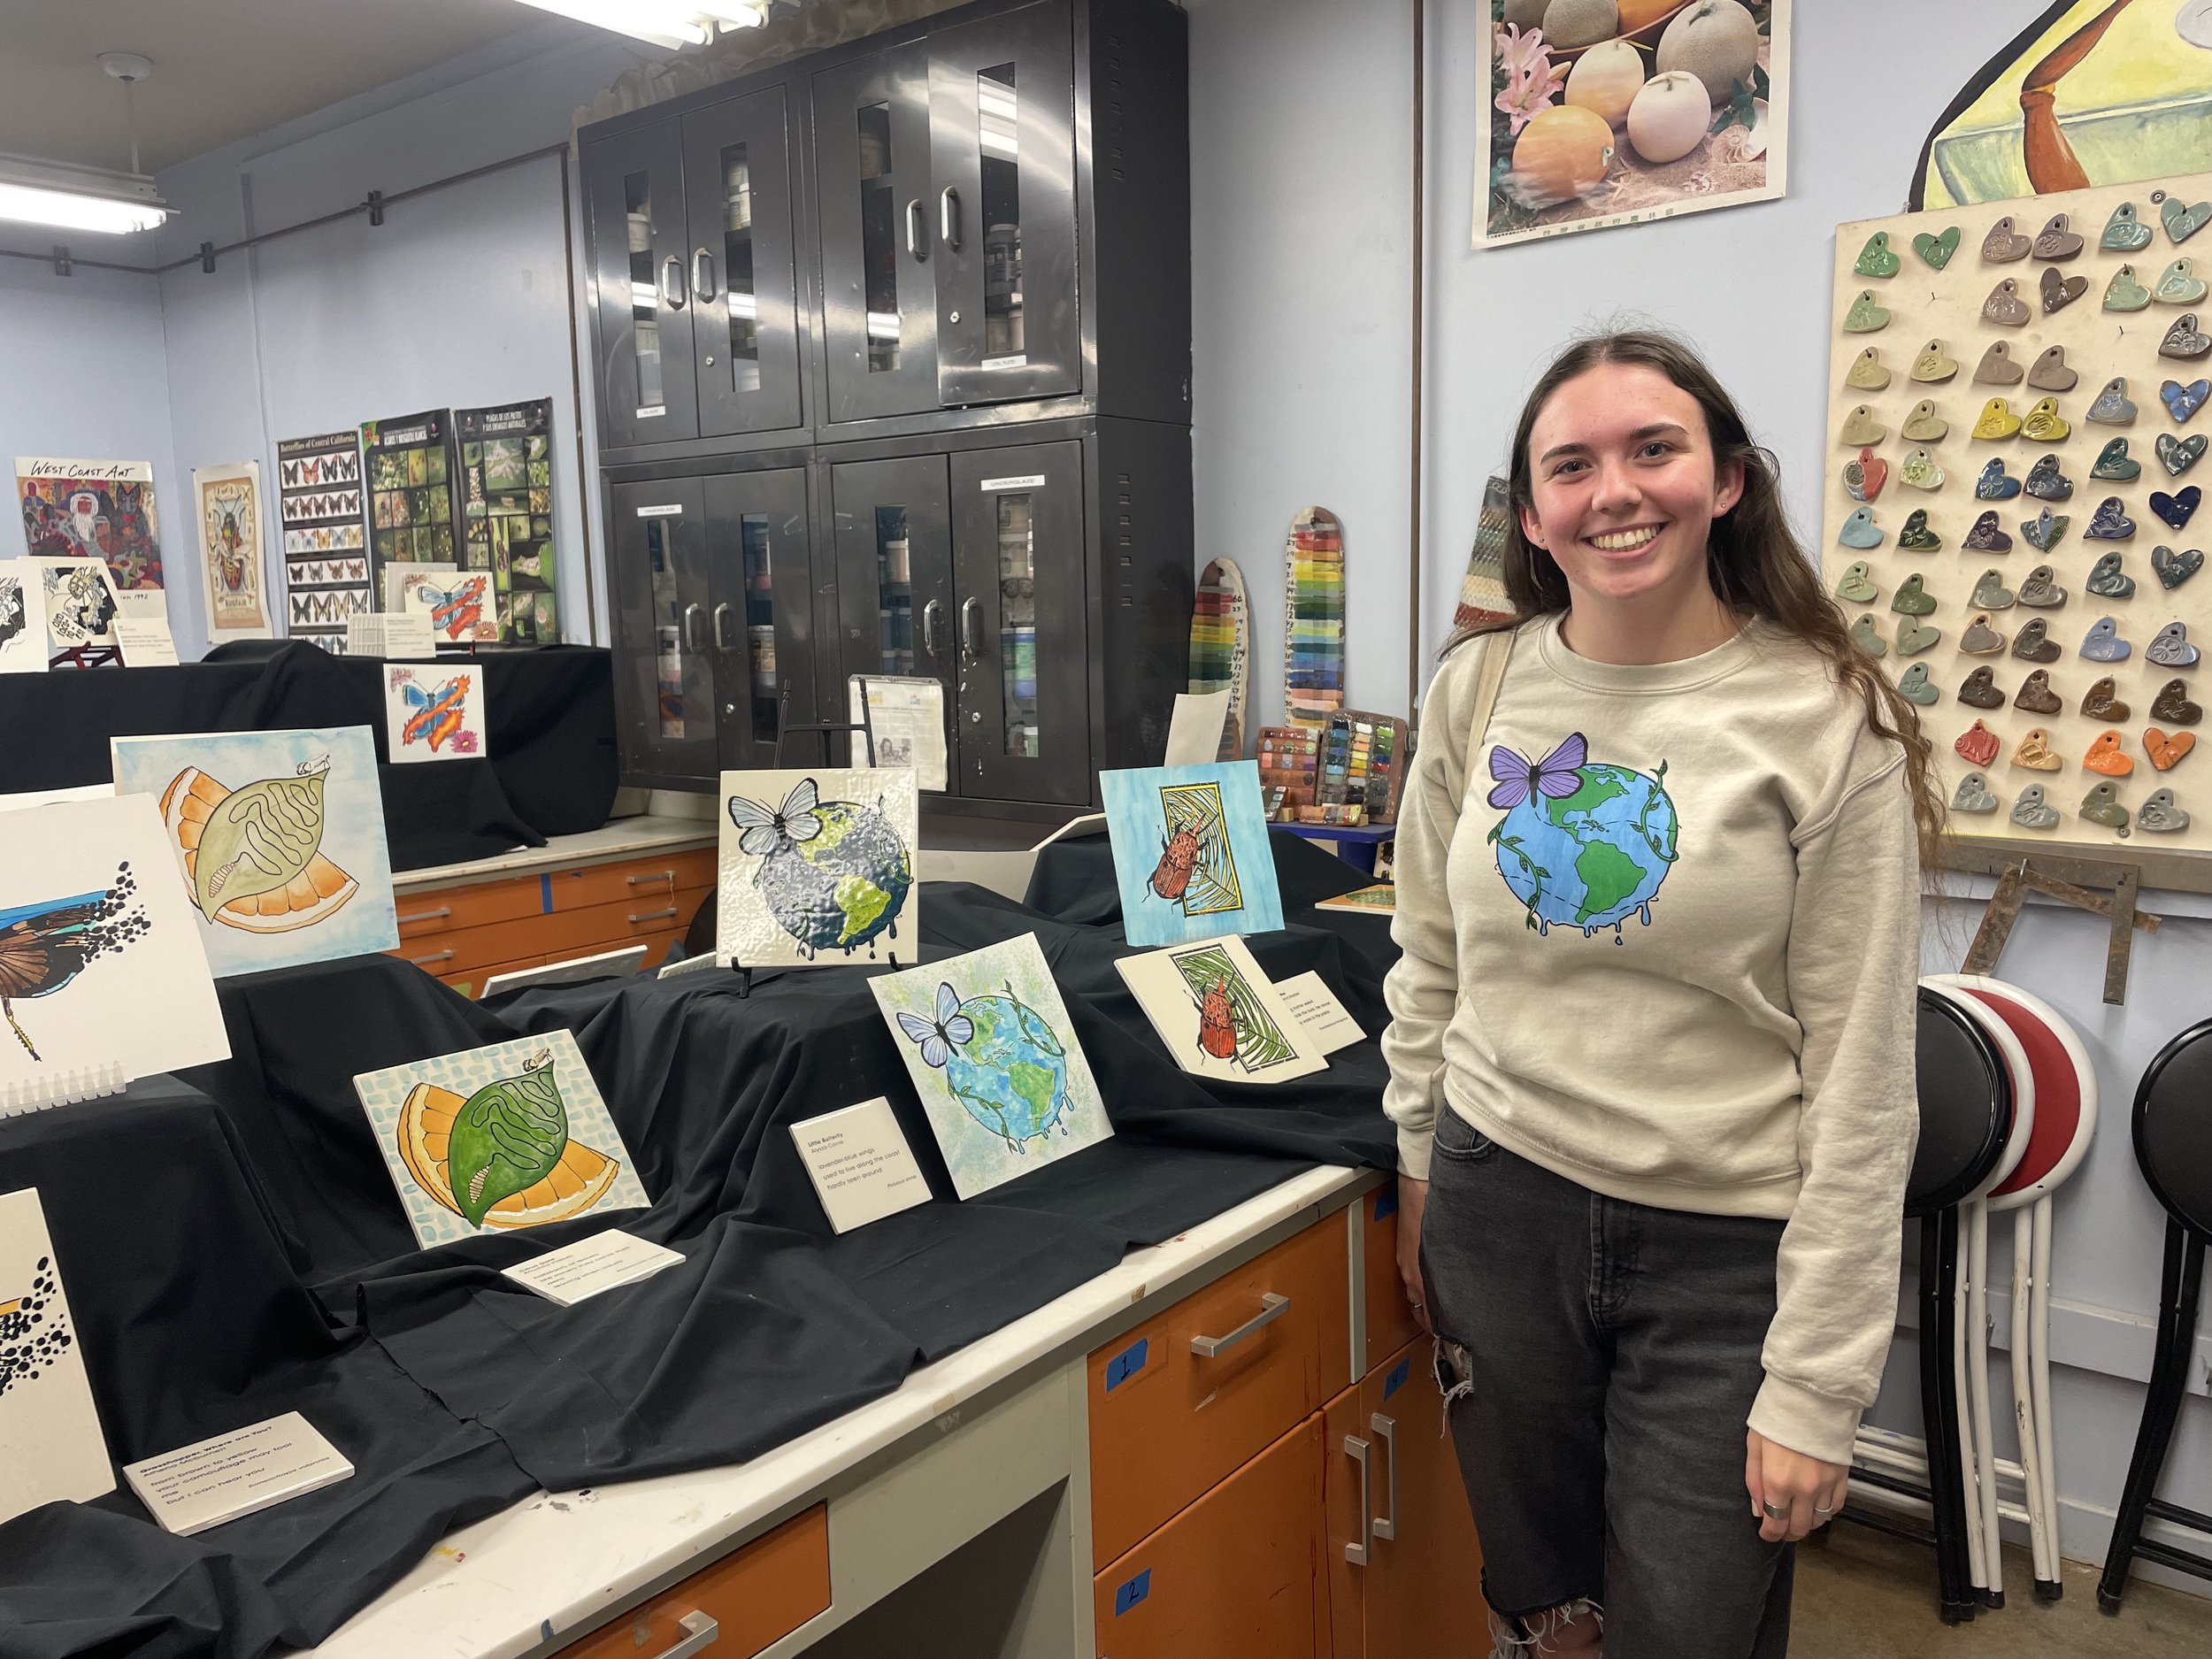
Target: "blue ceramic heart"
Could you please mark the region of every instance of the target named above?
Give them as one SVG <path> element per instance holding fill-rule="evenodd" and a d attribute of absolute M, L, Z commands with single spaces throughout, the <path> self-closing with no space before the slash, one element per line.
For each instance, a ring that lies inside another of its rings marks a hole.
<path fill-rule="evenodd" d="M 2131 597 L 2136 588 L 2133 580 L 2124 573 L 2121 554 L 2115 552 L 2100 557 L 2085 583 L 2085 591 L 2104 597 L 2121 599 Z"/>
<path fill-rule="evenodd" d="M 2146 649 L 2146 660 L 2162 666 L 2177 667 L 2193 667 L 2200 658 L 2200 650 L 2187 641 L 2185 625 L 2177 620 L 2164 626 Z"/>
<path fill-rule="evenodd" d="M 2187 472 L 2212 446 L 2203 434 L 2193 434 L 2185 440 L 2177 439 L 2169 434 L 2160 434 L 2154 446 L 2157 457 L 2170 476 L 2177 477 Z"/>
<path fill-rule="evenodd" d="M 2003 553 L 2009 550 L 2012 545 L 2012 538 L 2001 528 L 1997 513 L 1993 510 L 1981 513 L 1962 541 L 1962 549 Z"/>
<path fill-rule="evenodd" d="M 2127 382 L 2124 377 L 2108 380 L 2087 411 L 2087 419 L 2108 424 L 2128 424 L 2133 420 L 2137 412 L 2135 403 L 2126 396 Z"/>
<path fill-rule="evenodd" d="M 2136 531 L 2136 524 L 2125 515 L 2124 503 L 2119 497 L 2108 497 L 2100 503 L 2085 532 L 2085 539 L 2124 540 L 2131 538 Z"/>
<path fill-rule="evenodd" d="M 2019 495 L 2022 488 L 2021 481 L 2008 475 L 2001 458 L 1992 458 L 1985 466 L 1978 479 L 1974 492 L 1977 498 L 1988 501 L 1999 501 L 2010 499 Z"/>
<path fill-rule="evenodd" d="M 2080 655 L 2085 659 L 2101 662 L 2118 662 L 2131 655 L 2131 644 L 2119 637 L 2116 622 L 2112 617 L 2098 618 L 2089 631 L 2080 649 Z"/>
<path fill-rule="evenodd" d="M 2141 465 L 2129 456 L 2129 440 L 2123 437 L 2112 440 L 2103 448 L 2091 470 L 2091 477 L 2111 481 L 2131 481 L 2140 476 Z"/>
<path fill-rule="evenodd" d="M 2155 516 L 2177 532 L 2184 529 L 2201 502 L 2201 491 L 2199 487 L 2190 486 L 2175 494 L 2154 491 L 2149 499 L 2150 507 Z"/>
<path fill-rule="evenodd" d="M 1870 509 L 1863 506 L 1855 510 L 1847 517 L 1839 533 L 1838 542 L 1844 547 L 1863 550 L 1874 549 L 1882 545 L 1885 538 L 1883 533 L 1875 523 Z"/>
<path fill-rule="evenodd" d="M 2056 456 L 2047 455 L 2037 461 L 2029 472 L 2023 486 L 2027 495 L 2041 500 L 2056 502 L 2070 499 L 2075 486 L 2060 470 Z"/>
<path fill-rule="evenodd" d="M 2161 396 L 2176 423 L 2186 423 L 2212 396 L 2212 380 L 2200 379 L 2185 386 L 2170 380 L 2162 383 Z"/>
<path fill-rule="evenodd" d="M 2071 521 L 2068 515 L 2055 515 L 2046 507 L 2035 519 L 2023 522 L 2021 527 L 2025 539 L 2039 551 L 2047 552 L 2062 538 Z"/>

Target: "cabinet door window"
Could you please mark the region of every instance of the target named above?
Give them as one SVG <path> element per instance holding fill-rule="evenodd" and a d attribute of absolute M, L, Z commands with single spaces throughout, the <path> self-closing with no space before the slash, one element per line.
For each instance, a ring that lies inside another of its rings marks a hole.
<path fill-rule="evenodd" d="M 774 743 L 778 734 L 778 680 L 774 601 L 768 516 L 764 514 L 744 514 L 740 520 L 744 575 L 744 604 L 752 712 L 752 736 L 757 742 Z"/>
<path fill-rule="evenodd" d="M 656 283 L 650 175 L 642 171 L 626 174 L 624 183 L 631 304 L 634 326 L 635 401 L 639 414 L 659 414 L 665 406 L 658 321 L 658 294 Z"/>
<path fill-rule="evenodd" d="M 757 391 L 762 385 L 757 297 L 755 283 L 753 232 L 753 194 L 746 143 L 726 146 L 719 154 L 723 185 L 723 247 L 729 338 L 729 357 L 734 391 Z"/>
<path fill-rule="evenodd" d="M 897 277 L 897 227 L 890 104 L 887 102 L 862 106 L 857 114 L 867 368 L 870 373 L 887 373 L 898 369 L 902 341 Z"/>
<path fill-rule="evenodd" d="M 661 737 L 681 741 L 686 735 L 681 604 L 665 520 L 653 519 L 645 526 L 657 649 L 657 719 Z"/>
<path fill-rule="evenodd" d="M 1025 353 L 1021 264 L 1019 119 L 1015 64 L 1009 63 L 980 70 L 976 80 L 982 201 L 979 204 L 983 234 L 984 367 L 1013 366 L 1004 359 L 1022 360 Z"/>
<path fill-rule="evenodd" d="M 1038 709 L 1034 540 L 1030 496 L 1024 493 L 997 497 L 998 590 L 1004 754 L 1034 759 L 1041 755 Z"/>
<path fill-rule="evenodd" d="M 899 505 L 878 505 L 875 509 L 879 628 L 879 645 L 880 672 L 895 675 L 910 675 L 915 668 L 910 546 L 906 509 Z"/>

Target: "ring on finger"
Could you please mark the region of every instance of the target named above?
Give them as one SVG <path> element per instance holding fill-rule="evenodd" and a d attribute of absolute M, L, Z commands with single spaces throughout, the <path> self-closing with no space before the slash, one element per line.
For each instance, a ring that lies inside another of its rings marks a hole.
<path fill-rule="evenodd" d="M 1762 1507 L 1764 1513 L 1770 1519 L 1783 1520 L 1787 1518 L 1790 1511 L 1788 1505 L 1778 1505 L 1770 1502 L 1763 1502 Z"/>
<path fill-rule="evenodd" d="M 1834 1512 L 1833 1508 L 1822 1508 L 1818 1506 L 1814 1506 L 1812 1511 L 1814 1515 L 1820 1517 L 1831 1517 Z"/>

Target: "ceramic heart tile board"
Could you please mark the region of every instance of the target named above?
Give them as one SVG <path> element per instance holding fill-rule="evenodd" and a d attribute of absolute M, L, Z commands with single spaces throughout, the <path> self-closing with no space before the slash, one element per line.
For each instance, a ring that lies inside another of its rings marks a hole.
<path fill-rule="evenodd" d="M 2212 545 L 2212 511 L 2176 527 L 2151 499 L 2212 485 L 2212 461 L 2173 474 L 2157 442 L 2212 433 L 2212 411 L 2194 408 L 2196 382 L 2212 377 L 2212 300 L 2170 303 L 2157 294 L 2193 291 L 2166 278 L 2177 260 L 2212 275 L 2212 229 L 2175 244 L 2160 212 L 2163 201 L 2212 198 L 2212 175 L 2194 175 L 1847 223 L 1836 230 L 1821 567 L 1832 594 L 1855 563 L 1866 564 L 1872 598 L 1838 597 L 1849 621 L 1870 618 L 1886 649 L 1879 664 L 1893 681 L 1917 664 L 1937 700 L 1918 709 L 1947 801 L 1969 772 L 1982 772 L 1999 804 L 1994 813 L 1953 813 L 1952 833 L 1970 841 L 2128 858 L 2212 852 L 2212 760 L 2187 757 L 2162 771 L 2146 751 L 2145 728 L 2184 729 L 2153 706 L 2177 679 L 2194 704 L 2212 704 L 2212 664 L 2185 665 L 2148 649 L 2177 621 L 2192 646 L 2212 649 L 2212 582 L 2185 554 Z M 2131 813 L 2127 833 L 2079 815 L 2094 785 L 2110 782 Z M 2042 830 L 2014 822 L 2010 810 L 2028 786 L 2039 784 L 2060 821 Z M 2185 829 L 2147 829 L 2135 814 L 2161 788 L 2191 818 Z M 2052 586 L 2067 595 L 2058 605 L 1974 606 L 1970 599 L 1990 569 L 1999 576 L 1984 592 L 2039 597 Z M 1994 763 L 1977 767 L 1953 746 L 1980 718 L 2001 745 Z M 1894 276 L 1869 277 L 1857 262 L 1878 232 L 1903 257 Z M 2108 675 L 2128 715 L 2117 723 L 2083 713 L 2084 698 Z M 2085 765 L 2097 738 L 2113 732 L 2133 768 L 2123 776 Z M 2014 699 L 2039 667 L 2062 705 L 2055 714 L 2021 709 Z M 1987 710 L 1960 702 L 1958 693 L 1977 668 L 1987 668 L 2003 703 Z M 2013 763 L 2023 739 L 2039 727 L 2059 769 L 2033 771 Z M 1943 480 L 1934 489 L 1903 487 L 1907 457 L 1924 447 Z M 2024 626 L 2039 618 L 2057 657 L 2024 657 L 2011 649 Z M 2091 572 L 2115 553 L 2131 592 L 2090 591 Z M 1892 608 L 1898 591 L 1916 574 L 1934 611 L 1909 617 Z M 1904 434 L 1922 402 L 1932 401 L 1945 429 L 1932 441 Z M 1962 545 L 1983 515 L 1993 511 L 2009 549 Z M 2116 660 L 2084 657 L 2083 646 L 2109 651 L 2098 623 L 2108 617 L 2130 649 Z M 1916 509 L 1940 545 L 1901 549 L 1899 534 Z M 1889 320 L 1872 332 L 1846 328 L 1867 292 Z M 2047 510 L 2067 527 L 2041 551 L 2026 528 Z M 1901 654 L 1899 625 L 1939 631 L 1934 645 Z M 1871 445 L 1846 440 L 1845 426 L 1860 412 L 1886 434 Z M 1957 247 L 1939 266 L 1916 250 L 1956 228 Z M 2154 230 L 2150 246 L 2128 248 L 2127 217 Z M 2001 494 L 1977 495 L 1993 460 L 2002 462 Z M 1868 502 L 1866 450 L 1886 486 Z M 1993 655 L 1962 650 L 1970 628 L 1978 645 L 2003 640 Z M 1870 511 L 1878 542 L 1851 519 Z M 2048 585 L 2028 580 L 2040 565 L 2052 569 Z M 2169 343 L 2208 356 L 2161 355 Z M 2104 234 L 2125 203 L 2120 234 Z"/>

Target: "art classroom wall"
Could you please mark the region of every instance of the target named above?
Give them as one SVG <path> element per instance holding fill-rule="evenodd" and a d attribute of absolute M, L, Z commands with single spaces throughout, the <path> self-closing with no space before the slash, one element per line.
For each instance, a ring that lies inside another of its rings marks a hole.
<path fill-rule="evenodd" d="M 1356 706 L 1401 712 L 1406 708 L 1412 0 L 1187 0 L 1192 31 L 1196 539 L 1199 557 L 1235 557 L 1252 583 L 1257 725 L 1281 718 L 1281 541 L 1292 514 L 1318 502 L 1344 519 L 1348 550 L 1348 699 Z M 2043 8 L 2042 0 L 1867 1 L 1797 6 L 1787 200 L 1476 254 L 1469 250 L 1478 100 L 1473 86 L 1477 5 L 1429 0 L 1426 156 L 1428 332 L 1421 682 L 1449 623 L 1487 475 L 1501 469 L 1522 396 L 1573 329 L 1645 318 L 1686 331 L 1703 349 L 1781 465 L 1786 501 L 1802 534 L 1818 539 L 1834 225 L 1901 210 L 1924 134 L 1968 76 Z M 2097 1064 L 2107 1115 L 2093 1155 L 2057 1202 L 2054 1341 L 2063 1547 L 2077 1558 L 2101 1559 L 2139 1413 L 2158 1287 L 2162 1217 L 2135 1171 L 2125 1121 L 2137 1079 L 2161 1044 L 2207 1012 L 2199 991 L 2212 961 L 2211 902 L 2161 894 L 2142 902 L 2174 918 L 2159 935 L 2138 935 L 2128 1006 L 2101 1005 L 2102 929 L 2095 918 L 2031 903 L 2000 968 L 2073 1020 Z M 2168 1471 L 2164 1496 L 2212 1509 L 2212 1333 L 2206 1334 Z M 1901 1327 L 1874 1421 L 1917 1432 L 1915 1337 Z M 1930 914 L 1925 965 L 1955 970 L 1980 915 L 1973 900 Z M 2008 1341 L 2009 1223 L 1992 1229 L 1998 1331 Z"/>

